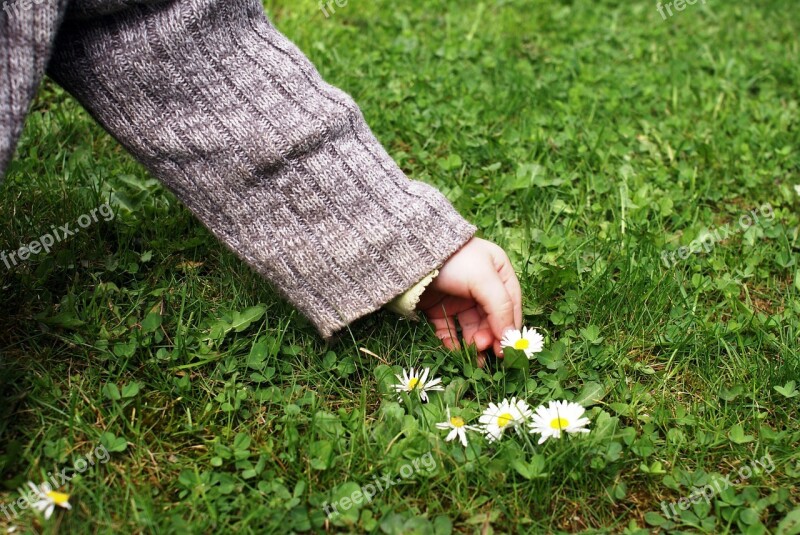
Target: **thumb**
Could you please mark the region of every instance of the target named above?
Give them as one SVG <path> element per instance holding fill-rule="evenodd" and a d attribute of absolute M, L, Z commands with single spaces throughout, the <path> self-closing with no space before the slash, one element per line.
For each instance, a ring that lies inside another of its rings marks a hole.
<path fill-rule="evenodd" d="M 495 338 L 499 341 L 503 338 L 504 332 L 510 329 L 514 329 L 514 305 L 512 299 L 498 273 L 492 269 L 483 276 L 469 282 L 469 290 L 471 295 L 482 308 L 486 314 L 488 323 Z"/>

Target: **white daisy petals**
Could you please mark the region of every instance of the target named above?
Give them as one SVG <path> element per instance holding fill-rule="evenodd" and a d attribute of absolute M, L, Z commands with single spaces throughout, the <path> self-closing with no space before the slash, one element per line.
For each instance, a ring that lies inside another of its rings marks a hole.
<path fill-rule="evenodd" d="M 482 434 L 490 444 L 503 438 L 507 430 L 514 429 L 519 436 L 526 430 L 530 433 L 539 435 L 538 443 L 542 444 L 549 439 L 559 439 L 564 434 L 589 433 L 590 419 L 584 416 L 586 409 L 580 404 L 563 400 L 559 401 L 552 401 L 533 410 L 524 399 L 513 397 L 504 399 L 499 403 L 490 402 L 478 419 L 478 426 L 469 426 L 461 416 L 453 416 L 449 407 L 446 407 L 447 420 L 435 424 L 436 429 L 447 431 L 445 442 L 451 442 L 457 439 L 466 448 L 469 443 L 467 432 L 477 432 Z M 431 377 L 430 368 L 417 368 L 411 367 L 396 375 L 397 381 L 393 388 L 398 394 L 401 402 L 405 393 L 409 394 L 416 391 L 423 402 L 428 402 L 428 392 L 444 390 L 440 378 Z M 502 342 L 503 347 L 510 347 L 524 352 L 529 359 L 543 349 L 544 339 L 535 329 L 525 328 L 521 331 L 512 331 L 507 333 Z"/>
<path fill-rule="evenodd" d="M 525 400 L 517 400 L 517 398 L 512 398 L 511 400 L 505 399 L 499 404 L 491 403 L 479 418 L 479 422 L 486 437 L 490 443 L 500 439 L 503 435 L 506 429 L 515 428 L 520 432 L 521 425 L 526 423 L 533 413 Z"/>
<path fill-rule="evenodd" d="M 31 506 L 42 514 L 47 521 L 52 515 L 56 506 L 69 510 L 71 506 L 69 502 L 69 495 L 67 494 L 51 490 L 50 484 L 45 483 L 40 486 L 37 486 L 29 480 L 28 485 L 37 498 L 36 502 Z"/>
<path fill-rule="evenodd" d="M 547 407 L 543 405 L 537 408 L 530 424 L 530 432 L 540 434 L 539 445 L 550 438 L 559 439 L 563 433 L 588 433 L 589 429 L 585 428 L 591 421 L 583 416 L 585 409 L 581 404 L 565 401 L 551 401 Z"/>
<path fill-rule="evenodd" d="M 441 384 L 441 379 L 437 378 L 429 380 L 430 368 L 416 370 L 413 367 L 408 370 L 403 370 L 403 375 L 395 375 L 400 383 L 393 385 L 396 392 L 400 393 L 417 391 L 422 401 L 427 403 L 428 399 L 427 392 L 434 391 L 443 391 L 444 387 Z"/>
<path fill-rule="evenodd" d="M 435 424 L 438 429 L 446 430 L 449 429 L 450 431 L 445 439 L 446 442 L 449 442 L 458 437 L 464 447 L 468 447 L 468 442 L 466 434 L 466 430 L 473 431 L 479 431 L 479 429 L 473 426 L 466 425 L 464 419 L 458 416 L 451 417 L 449 406 L 446 410 L 447 417 L 447 421 Z"/>
<path fill-rule="evenodd" d="M 516 330 L 507 331 L 501 342 L 501 347 L 506 348 L 512 348 L 518 350 L 523 351 L 528 359 L 532 359 L 535 354 L 541 352 L 544 346 L 544 337 L 535 329 L 529 329 L 524 326 L 522 331 Z"/>

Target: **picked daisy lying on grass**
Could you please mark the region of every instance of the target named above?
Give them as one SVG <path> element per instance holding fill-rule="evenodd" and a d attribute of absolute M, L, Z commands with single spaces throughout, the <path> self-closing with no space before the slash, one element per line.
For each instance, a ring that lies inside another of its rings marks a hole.
<path fill-rule="evenodd" d="M 444 389 L 441 383 L 441 378 L 435 378 L 428 381 L 428 377 L 430 372 L 430 368 L 417 370 L 413 367 L 407 371 L 403 370 L 403 376 L 397 374 L 396 377 L 400 383 L 393 386 L 398 393 L 418 391 L 422 401 L 427 403 L 428 399 L 427 392 L 432 391 L 443 391 Z M 402 401 L 402 396 L 399 400 Z"/>
<path fill-rule="evenodd" d="M 70 495 L 52 490 L 50 486 L 46 483 L 38 487 L 34 483 L 29 481 L 28 485 L 36 496 L 38 500 L 31 506 L 42 513 L 46 520 L 52 516 L 56 506 L 69 510 L 71 506 L 69 502 Z"/>

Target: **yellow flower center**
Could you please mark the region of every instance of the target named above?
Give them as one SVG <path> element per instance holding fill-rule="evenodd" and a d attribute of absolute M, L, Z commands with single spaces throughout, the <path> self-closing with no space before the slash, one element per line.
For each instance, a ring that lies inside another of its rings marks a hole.
<path fill-rule="evenodd" d="M 411 391 L 415 389 L 418 385 L 420 381 L 419 378 L 414 377 L 416 378 L 411 378 L 408 384 L 408 390 Z"/>
<path fill-rule="evenodd" d="M 550 422 L 550 427 L 557 430 L 562 430 L 568 427 L 569 423 L 567 419 L 559 417 L 554 419 Z"/>
<path fill-rule="evenodd" d="M 67 503 L 69 499 L 69 495 L 64 493 L 60 493 L 55 491 L 50 491 L 45 494 L 54 502 L 58 505 L 63 506 L 63 504 Z"/>
<path fill-rule="evenodd" d="M 524 338 L 521 338 L 514 343 L 514 349 L 520 350 L 524 350 L 528 348 L 530 344 L 529 340 Z"/>
<path fill-rule="evenodd" d="M 464 426 L 465 425 L 465 421 L 461 417 L 455 416 L 450 418 L 450 422 L 452 426 L 459 428 Z"/>
<path fill-rule="evenodd" d="M 513 416 L 509 413 L 503 413 L 498 417 L 497 422 L 498 427 L 502 428 L 509 424 L 509 423 L 513 421 Z"/>

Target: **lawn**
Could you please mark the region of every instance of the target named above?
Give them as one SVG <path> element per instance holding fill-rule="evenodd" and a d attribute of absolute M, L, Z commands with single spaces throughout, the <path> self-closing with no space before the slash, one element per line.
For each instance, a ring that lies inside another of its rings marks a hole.
<path fill-rule="evenodd" d="M 213 533 L 364 532 L 394 534 L 605 532 L 800 534 L 800 21 L 794 1 L 727 2 L 712 0 L 660 7 L 653 1 L 429 0 L 352 0 L 325 16 L 316 0 L 268 0 L 265 5 L 275 24 L 308 54 L 328 81 L 353 94 L 376 134 L 409 176 L 439 186 L 482 235 L 507 249 L 523 285 L 525 323 L 546 334 L 546 347 L 531 361 L 490 361 L 480 370 L 473 351 L 444 351 L 428 326 L 381 312 L 359 321 L 328 344 L 262 280 L 217 241 L 65 93 L 48 81 L 37 96 L 14 162 L 0 188 L 0 250 L 8 251 L 96 210 L 85 229 L 9 270 L 0 263 L 0 505 L 18 499 L 20 486 L 65 474 L 72 507 L 46 521 L 30 510 L 0 516 L 0 526 L 36 533 Z M 534 406 L 553 399 L 579 400 L 586 406 L 592 433 L 545 442 L 511 434 L 492 444 L 474 434 L 467 449 L 435 427 L 449 407 L 474 423 L 486 404 L 516 395 Z M 395 373 L 408 366 L 429 366 L 447 387 L 424 404 L 414 395 L 399 401 L 391 388 Z M 375 496 L 344 507 L 360 488 Z M 96 211 L 109 201 L 113 218 Z"/>

